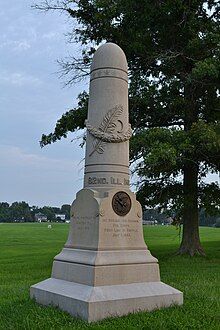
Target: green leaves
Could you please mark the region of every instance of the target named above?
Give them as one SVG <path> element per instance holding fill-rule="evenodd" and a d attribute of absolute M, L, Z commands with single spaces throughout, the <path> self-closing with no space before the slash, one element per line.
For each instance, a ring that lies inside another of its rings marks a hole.
<path fill-rule="evenodd" d="M 166 128 L 154 128 L 140 131 L 131 139 L 131 151 L 132 159 L 134 160 L 142 157 L 142 164 L 144 165 L 137 170 L 140 175 L 146 175 L 150 177 L 158 177 L 162 174 L 174 173 L 172 174 L 180 173 L 185 163 L 189 161 L 193 162 L 202 163 L 201 166 L 205 163 L 211 168 L 219 171 L 220 159 L 220 124 L 208 124 L 201 120 L 191 126 L 193 127 L 187 132 L 181 129 L 174 128 L 170 129 Z"/>
<path fill-rule="evenodd" d="M 204 207 L 209 214 L 218 210 L 220 190 L 217 184 L 207 185 L 201 181 L 211 169 L 214 172 L 220 170 L 220 145 L 219 124 L 209 124 L 201 120 L 193 124 L 191 129 L 187 132 L 181 129 L 174 128 L 170 129 L 166 128 L 160 128 L 144 129 L 138 132 L 131 140 L 131 150 L 132 160 L 136 162 L 135 172 L 139 175 L 138 192 L 138 197 L 145 207 L 156 207 L 176 210 L 180 215 L 183 204 L 183 198 L 182 175 L 184 166 L 190 163 L 192 164 L 196 163 L 199 167 L 199 171 L 200 175 L 198 184 L 199 186 L 199 207 Z"/>
<path fill-rule="evenodd" d="M 131 141 L 131 154 L 133 154 L 133 158 L 134 160 L 139 153 L 142 157 L 142 166 L 137 168 L 138 174 L 142 176 L 146 175 L 148 177 L 159 177 L 164 174 L 171 172 L 175 169 L 178 161 L 177 156 L 177 151 L 173 143 L 172 137 L 176 132 L 178 136 L 181 132 L 171 130 L 163 128 L 151 128 L 153 129 L 144 130 L 133 137 Z"/>
<path fill-rule="evenodd" d="M 192 70 L 192 77 L 197 80 L 206 79 L 211 79 L 215 80 L 219 79 L 220 75 L 220 64 L 217 58 L 206 58 L 205 59 L 197 62 Z"/>
<path fill-rule="evenodd" d="M 216 171 L 220 171 L 220 123 L 206 123 L 200 119 L 198 122 L 193 124 L 191 129 L 189 133 L 191 145 L 193 145 L 193 149 L 194 157 L 198 161 L 206 163 L 209 167 Z"/>
<path fill-rule="evenodd" d="M 207 214 L 212 215 L 219 215 L 220 211 L 220 188 L 217 182 L 208 184 L 201 183 L 199 187 L 199 202 L 200 208 L 204 208 L 205 209 Z"/>

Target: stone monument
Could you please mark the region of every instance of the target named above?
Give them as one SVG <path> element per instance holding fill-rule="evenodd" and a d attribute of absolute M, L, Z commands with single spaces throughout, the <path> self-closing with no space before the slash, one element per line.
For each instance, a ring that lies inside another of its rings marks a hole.
<path fill-rule="evenodd" d="M 128 79 L 126 58 L 121 48 L 112 43 L 107 43 L 98 48 L 94 56 L 91 68 L 90 91 L 88 117 L 86 124 L 87 130 L 84 184 L 84 188 L 78 192 L 71 208 L 71 220 L 69 236 L 63 249 L 54 259 L 51 278 L 34 285 L 30 288 L 31 296 L 40 304 L 57 306 L 61 309 L 90 322 L 113 316 L 118 316 L 144 310 L 148 311 L 162 307 L 167 307 L 174 304 L 182 305 L 183 297 L 181 292 L 161 282 L 158 263 L 157 259 L 151 255 L 144 241 L 142 226 L 142 211 L 141 206 L 129 188 L 129 139 L 132 133 L 128 118 Z"/>

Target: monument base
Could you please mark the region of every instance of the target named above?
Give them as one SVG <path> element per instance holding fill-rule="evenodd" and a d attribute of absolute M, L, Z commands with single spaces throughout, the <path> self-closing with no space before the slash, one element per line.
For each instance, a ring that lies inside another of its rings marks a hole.
<path fill-rule="evenodd" d="M 90 286 L 58 279 L 50 278 L 30 287 L 31 298 L 32 297 L 39 303 L 43 305 L 51 305 L 59 307 L 60 309 L 69 313 L 73 316 L 81 318 L 89 322 L 97 321 L 109 317 L 121 316 L 140 311 L 149 311 L 160 308 L 167 307 L 174 305 L 181 305 L 183 302 L 183 293 L 161 282 L 152 282 L 125 284 L 102 286 Z"/>

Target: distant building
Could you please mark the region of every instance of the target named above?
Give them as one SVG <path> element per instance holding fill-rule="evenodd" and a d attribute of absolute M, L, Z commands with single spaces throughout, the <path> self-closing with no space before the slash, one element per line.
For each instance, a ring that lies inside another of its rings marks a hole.
<path fill-rule="evenodd" d="M 47 220 L 47 216 L 45 214 L 38 212 L 40 213 L 36 213 L 35 216 L 35 221 L 40 222 L 46 222 Z"/>
<path fill-rule="evenodd" d="M 162 225 L 171 225 L 173 221 L 173 218 L 171 217 L 167 218 L 162 222 Z"/>
<path fill-rule="evenodd" d="M 143 225 L 157 225 L 157 220 L 143 220 L 142 224 L 143 222 Z"/>
<path fill-rule="evenodd" d="M 65 216 L 66 218 L 65 214 L 55 214 L 55 218 L 59 220 L 65 221 Z"/>

